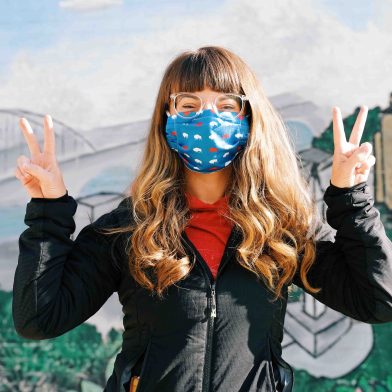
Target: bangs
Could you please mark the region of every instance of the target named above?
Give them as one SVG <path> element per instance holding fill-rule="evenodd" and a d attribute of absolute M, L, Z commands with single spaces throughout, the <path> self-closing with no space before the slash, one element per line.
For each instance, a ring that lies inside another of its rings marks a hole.
<path fill-rule="evenodd" d="M 171 83 L 169 88 L 171 92 L 189 92 L 200 91 L 207 87 L 213 90 L 226 93 L 231 93 L 244 94 L 241 85 L 238 73 L 235 67 L 235 59 L 229 59 L 215 50 L 211 50 L 204 48 L 196 52 L 188 52 L 183 56 L 173 65 Z"/>

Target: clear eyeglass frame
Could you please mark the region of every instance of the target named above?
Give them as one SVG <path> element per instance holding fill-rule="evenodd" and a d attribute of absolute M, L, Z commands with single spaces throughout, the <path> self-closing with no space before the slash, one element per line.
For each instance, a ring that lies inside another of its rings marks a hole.
<path fill-rule="evenodd" d="M 203 110 L 205 103 L 202 98 L 193 93 L 187 92 L 178 92 L 170 94 L 170 97 L 173 101 L 174 108 L 176 115 L 182 118 L 194 118 L 200 115 Z M 191 94 L 196 96 L 200 99 L 201 103 L 200 110 L 194 113 L 194 115 L 184 116 L 179 113 L 176 108 L 176 97 L 181 94 Z M 234 93 L 221 93 L 215 97 L 212 106 L 215 113 L 220 117 L 222 117 L 219 111 L 216 106 L 217 98 L 221 95 L 232 95 L 241 98 L 241 108 L 235 117 L 236 118 L 242 115 L 244 117 L 249 117 L 249 113 L 248 115 L 242 114 L 245 107 L 244 101 L 249 101 L 248 97 L 246 95 Z M 171 116 L 170 111 L 166 110 L 167 116 Z"/>

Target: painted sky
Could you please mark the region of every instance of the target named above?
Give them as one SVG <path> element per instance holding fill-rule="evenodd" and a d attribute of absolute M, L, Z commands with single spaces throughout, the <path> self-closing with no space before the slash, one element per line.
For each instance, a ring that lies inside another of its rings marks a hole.
<path fill-rule="evenodd" d="M 299 3 L 293 0 L 214 0 L 181 1 L 125 0 L 2 0 L 0 6 L 0 108 L 20 108 L 46 113 L 78 129 L 109 125 L 148 118 L 151 114 L 158 87 L 165 67 L 174 56 L 184 50 L 210 44 L 223 45 L 241 55 L 256 72 L 268 96 L 286 92 L 294 92 L 324 107 L 340 106 L 344 115 L 360 104 L 386 106 L 392 86 L 392 0 L 356 1 L 303 0 Z"/>

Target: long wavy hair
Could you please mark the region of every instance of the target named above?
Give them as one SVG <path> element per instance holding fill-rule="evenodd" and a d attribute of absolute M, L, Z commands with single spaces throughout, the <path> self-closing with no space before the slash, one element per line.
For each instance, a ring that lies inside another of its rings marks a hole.
<path fill-rule="evenodd" d="M 228 197 L 229 213 L 225 216 L 240 230 L 243 239 L 236 251 L 236 259 L 240 265 L 258 276 L 275 295 L 275 300 L 282 295 L 283 285 L 289 285 L 299 266 L 299 275 L 306 289 L 316 294 L 321 288 L 312 288 L 307 279 L 307 273 L 315 259 L 315 243 L 308 231 L 318 213 L 309 185 L 301 173 L 293 141 L 283 121 L 266 96 L 253 71 L 240 57 L 224 47 L 214 46 L 205 46 L 195 50 L 188 50 L 175 57 L 166 68 L 158 92 L 142 159 L 137 175 L 129 188 L 130 214 L 129 225 L 105 230 L 108 234 L 129 233 L 127 250 L 129 269 L 132 276 L 139 284 L 162 298 L 165 289 L 188 275 L 195 262 L 189 259 L 181 242 L 180 236 L 191 217 L 185 195 L 184 165 L 177 153 L 170 148 L 165 138 L 166 110 L 169 110 L 169 94 L 180 91 L 189 92 L 200 91 L 207 87 L 220 92 L 233 92 L 247 95 L 246 110 L 249 115 L 250 131 L 246 146 L 233 161 L 230 181 L 224 194 Z"/>

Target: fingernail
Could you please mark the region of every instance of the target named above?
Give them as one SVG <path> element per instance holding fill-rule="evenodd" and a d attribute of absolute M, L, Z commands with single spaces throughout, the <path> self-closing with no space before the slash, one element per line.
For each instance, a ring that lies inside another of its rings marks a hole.
<path fill-rule="evenodd" d="M 53 127 L 53 123 L 52 119 L 50 115 L 45 116 L 47 117 L 48 124 L 51 129 Z"/>
<path fill-rule="evenodd" d="M 28 133 L 33 134 L 33 131 L 30 125 L 25 118 L 22 118 L 21 121 L 22 121 L 25 128 Z"/>

